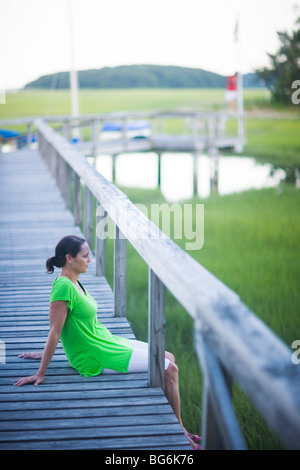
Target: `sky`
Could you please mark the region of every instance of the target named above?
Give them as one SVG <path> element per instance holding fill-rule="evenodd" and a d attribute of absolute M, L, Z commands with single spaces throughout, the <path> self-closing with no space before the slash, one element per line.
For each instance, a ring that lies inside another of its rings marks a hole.
<path fill-rule="evenodd" d="M 120 65 L 143 64 L 172 65 L 200 68 L 224 75 L 231 75 L 238 70 L 244 73 L 251 72 L 260 67 L 268 64 L 267 52 L 274 53 L 279 47 L 277 31 L 292 31 L 296 18 L 300 16 L 300 0 L 80 0 L 0 0 L 0 88 L 8 89 L 17 89 L 42 75 L 69 70 L 73 64 L 77 70 L 94 69 Z M 238 41 L 235 41 L 235 29 L 238 20 Z"/>

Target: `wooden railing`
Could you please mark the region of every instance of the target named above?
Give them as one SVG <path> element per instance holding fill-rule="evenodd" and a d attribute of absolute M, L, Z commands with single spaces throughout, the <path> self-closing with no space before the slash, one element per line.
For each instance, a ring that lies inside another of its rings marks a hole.
<path fill-rule="evenodd" d="M 223 148 L 232 147 L 238 152 L 242 151 L 246 140 L 245 115 L 236 112 L 220 111 L 202 111 L 165 111 L 138 112 L 116 112 L 97 114 L 87 114 L 74 117 L 69 115 L 47 116 L 42 119 L 49 123 L 62 133 L 67 140 L 71 140 L 74 129 L 78 130 L 88 129 L 89 139 L 88 151 L 93 154 L 102 149 L 101 134 L 102 125 L 107 122 L 118 122 L 122 125 L 121 146 L 118 152 L 126 152 L 133 143 L 126 129 L 128 124 L 134 120 L 147 120 L 151 129 L 151 135 L 149 140 L 154 150 L 184 150 L 191 148 L 198 152 L 206 151 L 212 148 Z M 16 118 L 0 120 L 0 127 L 27 125 L 27 143 L 30 145 L 34 128 L 35 117 Z M 176 120 L 180 121 L 181 132 L 172 135 L 173 142 L 169 138 L 165 123 L 169 120 Z M 236 128 L 231 134 L 226 131 L 226 122 L 231 120 L 237 123 Z M 177 136 L 183 138 L 180 140 L 173 139 Z"/>
<path fill-rule="evenodd" d="M 115 224 L 114 251 L 114 287 L 115 315 L 126 316 L 126 249 L 128 240 L 148 266 L 149 274 L 148 321 L 149 363 L 149 387 L 164 387 L 165 311 L 165 289 L 169 290 L 194 320 L 195 330 L 195 348 L 202 368 L 204 384 L 202 418 L 203 449 L 242 449 L 246 447 L 233 409 L 231 396 L 233 380 L 238 383 L 270 426 L 288 448 L 300 449 L 300 370 L 291 360 L 291 351 L 241 301 L 237 294 L 231 290 L 199 264 L 187 253 L 167 237 L 162 235 L 158 228 L 115 186 L 98 173 L 95 168 L 60 135 L 38 118 L 35 122 L 38 136 L 39 148 L 59 186 L 68 208 L 73 208 L 77 225 L 81 223 L 82 213 L 82 184 L 84 184 L 84 211 L 83 230 L 88 242 L 93 246 L 93 202 L 95 197 L 98 205 L 98 217 L 105 217 L 107 213 Z M 98 233 L 94 244 L 97 274 L 105 275 L 105 237 Z"/>

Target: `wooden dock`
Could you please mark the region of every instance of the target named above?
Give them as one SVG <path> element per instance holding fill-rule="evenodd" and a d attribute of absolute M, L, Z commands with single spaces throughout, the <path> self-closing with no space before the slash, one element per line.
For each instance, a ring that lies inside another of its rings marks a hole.
<path fill-rule="evenodd" d="M 30 385 L 18 388 L 13 385 L 16 378 L 34 374 L 38 367 L 39 361 L 21 359 L 17 356 L 24 351 L 39 351 L 43 349 L 49 330 L 48 318 L 49 296 L 55 275 L 46 275 L 45 260 L 51 255 L 58 240 L 66 234 L 81 234 L 70 211 L 65 208 L 65 204 L 38 151 L 25 149 L 14 153 L 0 154 L 0 334 L 2 350 L 0 369 L 0 450 L 67 450 L 71 449 L 156 450 L 165 449 L 192 450 L 161 388 L 149 388 L 147 374 L 126 374 L 104 375 L 86 378 L 81 376 L 69 366 L 60 343 L 50 364 L 43 384 L 37 387 Z M 95 275 L 95 260 L 81 280 L 98 302 L 98 317 L 113 333 L 130 338 L 135 337 L 126 318 L 118 318 L 113 315 L 113 293 L 105 278 Z"/>

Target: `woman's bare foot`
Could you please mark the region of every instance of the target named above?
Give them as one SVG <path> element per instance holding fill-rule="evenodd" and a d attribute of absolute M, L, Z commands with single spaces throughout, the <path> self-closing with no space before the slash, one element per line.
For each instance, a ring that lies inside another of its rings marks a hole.
<path fill-rule="evenodd" d="M 195 442 L 197 442 L 201 440 L 202 439 L 201 436 L 195 435 L 197 434 L 189 433 L 188 432 L 188 436 Z"/>
<path fill-rule="evenodd" d="M 198 437 L 200 437 L 193 434 L 188 433 L 185 429 L 184 427 L 183 429 L 185 434 L 189 442 L 193 449 L 198 450 L 202 449 L 201 448 L 201 447 L 198 443 L 193 440 L 192 436 Z"/>

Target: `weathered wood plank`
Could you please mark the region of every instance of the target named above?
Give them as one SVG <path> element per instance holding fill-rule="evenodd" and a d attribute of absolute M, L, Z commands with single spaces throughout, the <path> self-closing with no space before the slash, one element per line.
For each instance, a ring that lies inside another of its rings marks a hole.
<path fill-rule="evenodd" d="M 102 374 L 99 376 L 95 376 L 87 378 L 78 374 L 73 371 L 73 374 L 65 376 L 62 375 L 58 376 L 52 376 L 48 375 L 43 384 L 43 387 L 55 387 L 56 385 L 63 386 L 69 386 L 71 391 L 77 387 L 81 387 L 86 385 L 91 386 L 94 384 L 107 384 L 119 382 L 119 381 L 124 382 L 139 383 L 139 386 L 144 383 L 147 379 L 146 374 L 123 374 L 119 373 L 115 374 Z M 12 388 L 12 379 L 8 377 L 1 376 L 1 390 L 6 391 L 5 387 L 9 386 L 9 390 L 14 392 L 14 388 Z M 21 389 L 23 393 L 27 393 L 30 388 L 26 387 Z M 126 383 L 126 387 L 128 386 Z"/>
<path fill-rule="evenodd" d="M 70 450 L 87 449 L 91 450 L 108 449 L 118 450 L 131 449 L 146 449 L 150 448 L 155 449 L 161 449 L 168 450 L 170 445 L 172 449 L 179 447 L 182 449 L 189 450 L 189 449 L 186 445 L 186 437 L 182 434 L 179 433 L 174 435 L 159 435 L 143 437 L 138 436 L 134 436 L 126 438 L 116 438 L 115 436 L 111 438 L 85 439 L 81 437 L 79 440 L 62 440 L 50 441 L 50 440 L 39 442 L 35 441 L 27 442 L 0 443 L 0 450 L 26 450 L 30 449 L 39 450 Z"/>
<path fill-rule="evenodd" d="M 93 390 L 86 389 L 79 391 L 65 391 L 62 393 L 61 391 L 51 390 L 51 392 L 47 392 L 41 387 L 31 387 L 34 391 L 25 394 L 16 390 L 13 394 L 9 393 L 4 393 L 0 394 L 0 409 L 5 409 L 6 406 L 10 406 L 19 405 L 20 401 L 24 409 L 32 404 L 33 401 L 43 406 L 43 402 L 50 402 L 55 401 L 56 403 L 55 407 L 59 407 L 59 404 L 70 400 L 72 406 L 72 401 L 81 400 L 90 400 L 107 399 L 107 392 L 99 389 Z M 120 394 L 120 390 L 111 390 L 109 396 L 110 400 L 114 398 L 143 397 L 151 397 L 162 396 L 162 392 L 161 389 L 149 388 L 146 390 L 139 389 L 124 389 Z"/>
<path fill-rule="evenodd" d="M 17 432 L 24 431 L 28 431 L 29 426 L 31 430 L 38 430 L 65 429 L 70 429 L 74 428 L 81 429 L 95 427 L 101 427 L 128 426 L 128 416 L 108 416 L 107 419 L 102 419 L 105 417 L 101 416 L 87 417 L 79 417 L 59 419 L 45 419 L 33 420 L 29 424 L 23 421 L 16 421 L 14 420 L 6 423 L 6 432 L 13 431 Z M 136 410 L 134 410 L 135 425 L 156 425 L 158 422 L 162 425 L 171 424 L 177 424 L 177 420 L 172 413 L 160 415 L 160 419 L 155 415 L 140 415 L 136 414 Z"/>
<path fill-rule="evenodd" d="M 101 417 L 105 418 L 110 417 L 115 417 L 119 418 L 136 416 L 163 415 L 174 415 L 170 406 L 168 403 L 150 404 L 152 403 L 142 405 L 137 408 L 136 406 L 126 406 L 126 416 L 124 413 L 124 406 L 122 405 L 108 408 L 104 407 L 103 408 L 99 407 L 93 408 L 92 416 L 89 408 L 84 407 L 69 409 L 62 409 L 57 412 L 49 409 L 37 410 L 1 411 L 0 424 L 4 430 L 4 427 L 13 421 L 18 426 L 21 422 L 24 427 L 28 421 L 31 426 L 34 426 L 34 421 L 38 429 L 40 419 L 51 420 L 55 420 L 56 422 L 63 421 L 67 419 L 84 418 L 88 419 Z M 162 418 L 158 417 L 158 422 Z"/>
<path fill-rule="evenodd" d="M 109 426 L 110 419 L 108 419 L 106 425 L 104 425 L 94 423 L 93 427 L 80 428 L 76 428 L 76 422 L 74 423 L 74 427 L 72 428 L 49 430 L 44 430 L 41 433 L 40 430 L 30 429 L 30 438 L 29 435 L 28 430 L 9 431 L 0 432 L 0 442 L 7 442 L 14 441 L 15 443 L 27 441 L 28 440 L 38 442 L 48 440 L 82 439 L 82 429 L 84 430 L 85 439 L 93 438 L 94 439 L 99 439 L 103 438 L 108 439 L 118 439 L 124 437 L 128 438 L 129 437 L 133 438 L 137 436 L 145 436 L 145 444 L 150 437 L 154 435 L 164 436 L 166 432 L 166 428 L 165 423 L 161 425 L 147 423 L 146 425 L 124 426 Z M 168 434 L 170 438 L 173 434 L 178 435 L 178 423 L 168 423 Z"/>
<path fill-rule="evenodd" d="M 34 410 L 38 410 L 51 408 L 54 414 L 54 410 L 84 408 L 106 407 L 123 406 L 125 415 L 126 407 L 131 405 L 136 406 L 148 404 L 158 404 L 162 403 L 162 395 L 149 396 L 145 396 L 142 394 L 139 396 L 127 396 L 125 401 L 125 396 L 109 398 L 110 392 L 100 399 L 94 398 L 90 399 L 82 395 L 82 399 L 75 399 L 71 401 L 61 399 L 61 400 L 49 400 L 45 402 L 41 401 L 30 401 L 25 404 L 21 401 L 17 402 L 7 402 L 0 407 L 1 412 L 4 411 Z"/>
<path fill-rule="evenodd" d="M 118 378 L 119 380 L 104 381 L 98 382 L 75 382 L 74 384 L 66 383 L 55 383 L 49 384 L 48 380 L 44 383 L 42 388 L 42 392 L 76 392 L 74 391 L 80 392 L 84 390 L 92 390 L 96 391 L 101 390 L 110 390 L 125 389 L 148 388 L 147 379 L 142 380 L 138 377 L 135 381 L 133 378 L 130 379 L 119 376 Z M 0 391 L 0 397 L 3 394 L 11 394 L 11 384 L 7 385 L 1 384 Z M 19 393 L 26 395 L 32 393 L 28 389 L 23 387 Z"/>

